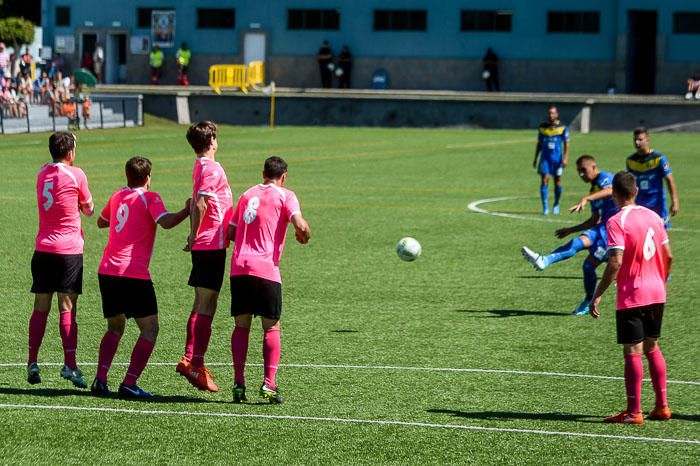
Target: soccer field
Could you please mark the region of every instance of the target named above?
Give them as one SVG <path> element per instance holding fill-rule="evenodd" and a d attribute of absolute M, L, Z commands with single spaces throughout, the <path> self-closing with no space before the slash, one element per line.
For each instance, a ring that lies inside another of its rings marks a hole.
<path fill-rule="evenodd" d="M 37 228 L 35 177 L 40 166 L 49 161 L 48 134 L 5 136 L 0 139 L 4 170 L 0 193 L 0 228 L 2 294 L 0 362 L 0 456 L 5 464 L 111 463 L 248 464 L 450 464 L 483 463 L 534 464 L 597 463 L 691 464 L 700 462 L 700 322 L 697 260 L 700 256 L 700 134 L 650 134 L 652 147 L 668 155 L 680 193 L 680 211 L 669 234 L 675 257 L 661 344 L 667 360 L 672 420 L 635 426 L 602 424 L 602 418 L 625 408 L 622 348 L 615 343 L 614 289 L 605 294 L 601 319 L 569 315 L 582 298 L 581 254 L 538 274 L 521 258 L 521 245 L 548 252 L 560 243 L 553 230 L 583 221 L 590 213 L 543 218 L 539 213 L 539 180 L 531 166 L 537 132 L 430 129 L 221 127 L 217 159 L 226 170 L 235 197 L 260 180 L 263 160 L 277 154 L 290 163 L 287 187 L 295 191 L 314 234 L 308 246 L 298 245 L 289 234 L 281 266 L 283 278 L 282 359 L 278 379 L 286 404 L 269 405 L 256 395 L 262 379 L 261 329 L 256 320 L 251 335 L 247 376 L 249 404 L 231 404 L 230 295 L 226 279 L 206 359 L 221 390 L 217 394 L 198 392 L 174 371 L 182 352 L 193 292 L 187 285 L 191 257 L 182 251 L 188 227 L 158 231 L 151 269 L 159 302 L 160 335 L 150 362 L 138 384 L 160 396 L 150 403 L 95 398 L 59 377 L 62 359 L 57 310 L 53 308 L 39 358 L 44 383 L 32 386 L 26 382 L 27 326 L 32 307 L 30 262 Z M 173 211 L 191 194 L 192 153 L 185 139 L 186 127 L 148 118 L 145 128 L 79 132 L 76 164 L 85 170 L 98 210 L 114 190 L 124 185 L 123 165 L 130 156 L 143 155 L 153 160 L 152 187 Z M 108 232 L 97 229 L 96 218 L 84 219 L 85 243 L 84 293 L 78 303 L 79 342 L 77 359 L 89 383 L 95 375 L 99 342 L 105 330 L 96 273 Z M 633 149 L 631 133 L 572 134 L 571 162 L 582 153 L 594 154 L 603 170 L 618 172 Z M 139 330 L 130 321 L 110 373 L 110 387 L 118 388 Z M 562 207 L 572 205 L 589 190 L 571 167 L 565 171 Z M 393 247 L 405 235 L 419 239 L 424 253 L 415 263 L 400 262 Z M 654 406 L 650 381 L 644 380 L 642 405 L 646 412 Z"/>

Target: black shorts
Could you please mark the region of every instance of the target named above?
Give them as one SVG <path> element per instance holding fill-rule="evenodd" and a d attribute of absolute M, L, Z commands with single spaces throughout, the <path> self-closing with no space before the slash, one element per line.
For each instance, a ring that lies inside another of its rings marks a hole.
<path fill-rule="evenodd" d="M 82 294 L 83 268 L 83 254 L 67 255 L 35 251 L 31 263 L 31 270 L 33 279 L 33 283 L 31 289 L 31 293 L 50 293 L 57 292 L 73 294 Z"/>
<path fill-rule="evenodd" d="M 205 288 L 220 292 L 222 285 L 224 276 L 226 259 L 226 249 L 218 249 L 216 250 L 201 250 L 191 251 L 192 268 L 188 283 L 188 286 Z"/>
<path fill-rule="evenodd" d="M 648 338 L 660 338 L 664 307 L 663 303 L 662 303 L 616 311 L 617 340 L 619 344 L 632 344 L 641 342 Z"/>
<path fill-rule="evenodd" d="M 279 320 L 281 316 L 282 306 L 282 290 L 281 283 L 276 282 L 250 275 L 238 275 L 230 277 L 231 291 L 231 314 L 233 317 L 245 314 L 252 314 L 270 319 Z"/>
<path fill-rule="evenodd" d="M 102 299 L 103 317 L 108 318 L 123 314 L 128 318 L 139 318 L 153 315 L 157 315 L 158 311 L 157 301 L 154 289 L 153 282 L 148 280 L 99 274 L 98 275 L 99 285 Z"/>

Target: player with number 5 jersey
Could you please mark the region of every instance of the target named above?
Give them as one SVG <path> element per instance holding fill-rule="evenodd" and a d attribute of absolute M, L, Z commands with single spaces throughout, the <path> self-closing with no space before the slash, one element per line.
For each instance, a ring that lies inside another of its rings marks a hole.
<path fill-rule="evenodd" d="M 656 395 L 655 407 L 646 418 L 652 420 L 667 420 L 672 416 L 667 401 L 666 363 L 658 343 L 666 299 L 666 283 L 671 269 L 672 255 L 667 232 L 660 217 L 651 210 L 634 203 L 639 190 L 634 176 L 627 172 L 620 172 L 613 178 L 613 198 L 621 210 L 607 221 L 609 259 L 605 272 L 595 292 L 590 314 L 596 319 L 600 314 L 600 300 L 607 289 L 616 279 L 617 283 L 616 327 L 618 343 L 623 345 L 625 364 L 624 376 L 627 395 L 627 409 L 619 414 L 605 418 L 607 423 L 643 424 L 644 420 L 641 411 L 641 393 L 643 373 L 642 353 L 647 357 L 653 387 Z"/>
<path fill-rule="evenodd" d="M 88 387 L 76 362 L 78 331 L 76 316 L 78 296 L 82 293 L 83 255 L 84 240 L 81 225 L 80 211 L 87 216 L 93 215 L 94 206 L 86 177 L 82 170 L 74 166 L 77 142 L 73 133 L 56 132 L 49 139 L 49 148 L 53 161 L 43 166 L 38 174 L 36 187 L 39 217 L 39 229 L 31 265 L 33 281 L 31 292 L 35 294 L 34 307 L 29 324 L 27 379 L 30 384 L 41 383 L 41 377 L 38 362 L 38 353 L 43 339 L 54 292 L 58 295 L 59 327 L 64 353 L 64 365 L 60 372 L 61 376 L 81 388 Z"/>

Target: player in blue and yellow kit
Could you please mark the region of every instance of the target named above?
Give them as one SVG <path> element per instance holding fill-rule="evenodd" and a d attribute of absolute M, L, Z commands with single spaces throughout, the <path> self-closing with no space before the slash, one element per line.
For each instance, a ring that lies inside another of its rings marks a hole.
<path fill-rule="evenodd" d="M 579 202 L 571 208 L 569 212 L 581 212 L 590 201 L 592 212 L 591 218 L 580 224 L 569 228 L 558 229 L 555 233 L 558 238 L 563 238 L 573 233 L 582 231 L 582 234 L 545 256 L 536 253 L 524 246 L 521 250 L 523 256 L 540 272 L 553 263 L 570 258 L 583 249 L 588 249 L 589 255 L 583 263 L 583 273 L 585 297 L 572 313 L 577 316 L 590 313 L 590 303 L 594 294 L 597 280 L 596 269 L 600 263 L 607 260 L 607 240 L 606 221 L 619 211 L 612 197 L 612 186 L 613 174 L 600 171 L 593 157 L 589 155 L 583 155 L 576 160 L 578 174 L 584 182 L 591 184 L 589 194 L 581 198 Z"/>
<path fill-rule="evenodd" d="M 559 201 L 563 190 L 561 182 L 563 170 L 568 164 L 570 137 L 568 127 L 560 122 L 556 106 L 549 106 L 548 111 L 548 121 L 540 125 L 538 131 L 538 137 L 533 164 L 533 168 L 537 168 L 537 172 L 541 177 L 540 191 L 544 216 L 549 214 L 548 193 L 549 176 L 553 176 L 555 184 L 555 199 L 553 207 L 553 215 L 559 215 Z M 541 158 L 538 166 L 537 159 L 541 152 Z"/>
<path fill-rule="evenodd" d="M 676 187 L 672 172 L 666 156 L 650 148 L 647 129 L 639 127 L 634 130 L 634 144 L 637 151 L 626 159 L 626 170 L 636 176 L 638 192 L 635 203 L 648 208 L 659 214 L 667 228 L 671 226 L 666 195 L 663 186 L 663 179 L 665 179 L 671 200 L 670 216 L 674 216 L 678 213 L 679 205 Z"/>

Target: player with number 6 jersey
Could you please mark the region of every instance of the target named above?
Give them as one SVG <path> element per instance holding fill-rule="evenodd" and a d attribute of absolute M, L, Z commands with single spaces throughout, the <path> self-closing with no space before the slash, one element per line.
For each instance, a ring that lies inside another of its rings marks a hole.
<path fill-rule="evenodd" d="M 653 387 L 656 395 L 655 408 L 649 413 L 647 420 L 667 420 L 672 416 L 667 401 L 666 363 L 658 343 L 666 299 L 666 283 L 671 269 L 672 255 L 667 232 L 660 217 L 650 209 L 634 204 L 639 190 L 634 176 L 627 172 L 620 172 L 613 178 L 613 195 L 615 202 L 621 210 L 607 221 L 609 261 L 600 283 L 596 289 L 591 307 L 591 315 L 596 319 L 600 314 L 600 300 L 607 289 L 616 279 L 617 283 L 616 327 L 618 343 L 623 345 L 625 364 L 624 376 L 627 395 L 627 409 L 619 414 L 605 418 L 607 423 L 643 424 L 644 420 L 641 411 L 641 393 L 643 373 L 642 354 L 646 355 Z"/>
<path fill-rule="evenodd" d="M 128 186 L 120 189 L 113 193 L 98 219 L 98 228 L 109 228 L 109 238 L 98 271 L 98 276 L 104 317 L 107 321 L 108 330 L 103 336 L 100 346 L 97 373 L 91 388 L 94 395 L 107 397 L 111 393 L 107 384 L 107 376 L 128 318 L 134 318 L 140 330 L 140 335 L 132 352 L 130 364 L 118 393 L 121 398 L 149 398 L 153 395 L 135 385 L 150 358 L 158 333 L 157 302 L 149 267 L 154 245 L 157 224 L 166 229 L 175 227 L 189 216 L 190 200 L 186 201 L 183 209 L 175 213 L 169 213 L 158 193 L 150 191 L 151 171 L 151 162 L 143 157 L 133 157 L 126 164 L 125 168 Z"/>
<path fill-rule="evenodd" d="M 83 257 L 84 240 L 81 225 L 80 212 L 87 216 L 93 215 L 94 207 L 86 176 L 82 170 L 74 166 L 77 142 L 73 133 L 56 132 L 49 139 L 49 148 L 53 161 L 44 165 L 38 173 L 36 186 L 39 217 L 39 229 L 31 265 L 33 280 L 31 292 L 35 294 L 34 307 L 29 324 L 27 379 L 30 384 L 41 383 L 41 377 L 38 362 L 38 354 L 43 338 L 54 292 L 58 295 L 59 327 L 64 353 L 64 365 L 60 372 L 61 376 L 81 388 L 88 387 L 76 362 L 78 330 L 76 318 L 78 296 L 82 293 Z"/>

